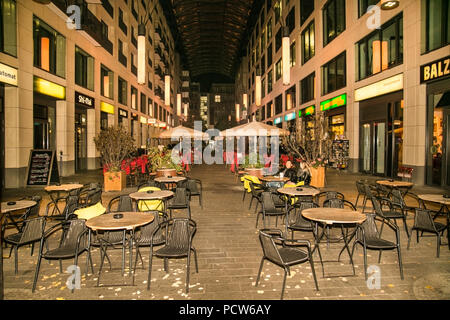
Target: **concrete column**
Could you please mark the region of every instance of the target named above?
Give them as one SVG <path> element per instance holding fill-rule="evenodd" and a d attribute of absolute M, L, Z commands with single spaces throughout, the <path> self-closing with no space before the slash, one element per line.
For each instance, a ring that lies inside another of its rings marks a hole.
<path fill-rule="evenodd" d="M 347 104 L 346 115 L 346 135 L 350 142 L 349 159 L 348 168 L 350 172 L 359 172 L 359 127 L 360 125 L 359 120 L 360 102 L 355 102 L 351 103 L 350 100 Z"/>
<path fill-rule="evenodd" d="M 74 134 L 74 104 L 75 103 L 63 100 L 58 100 L 56 103 L 56 152 L 58 157 L 58 161 L 61 161 L 60 155 L 62 151 L 62 162 L 59 164 L 61 169 L 60 176 L 69 176 L 75 174 L 75 156 L 74 143 L 75 139 Z"/>
<path fill-rule="evenodd" d="M 97 152 L 94 141 L 94 137 L 96 136 L 96 124 L 95 109 L 88 109 L 87 112 L 87 168 L 88 170 L 92 170 L 98 168 L 97 161 L 98 155 L 97 157 Z"/>

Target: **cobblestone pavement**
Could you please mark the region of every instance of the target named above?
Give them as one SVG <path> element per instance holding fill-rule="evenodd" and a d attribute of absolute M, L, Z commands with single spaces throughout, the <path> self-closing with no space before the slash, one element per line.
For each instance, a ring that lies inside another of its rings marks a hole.
<path fill-rule="evenodd" d="M 162 260 L 154 259 L 151 290 L 147 291 L 149 248 L 142 248 L 144 263 L 137 266 L 135 286 L 120 285 L 131 281 L 131 277 L 121 277 L 121 252 L 119 248 L 108 251 L 112 261 L 112 271 L 106 263 L 100 282 L 104 287 L 96 287 L 100 257 L 99 248 L 93 249 L 95 274 L 85 275 L 86 254 L 81 255 L 79 264 L 82 271 L 81 288 L 73 293 L 65 286 L 69 273 L 59 273 L 59 263 L 43 261 L 35 294 L 31 292 L 37 257 L 36 249 L 32 257 L 28 246 L 19 249 L 19 274 L 14 276 L 14 256 L 4 259 L 5 299 L 41 299 L 52 300 L 151 299 L 172 300 L 187 299 L 204 300 L 279 299 L 283 280 L 283 270 L 266 261 L 259 286 L 254 287 L 262 254 L 255 222 L 254 205 L 249 211 L 249 196 L 242 203 L 242 186 L 224 165 L 195 166 L 191 175 L 203 181 L 204 209 L 200 208 L 197 199 L 192 200 L 192 218 L 197 222 L 198 230 L 193 243 L 197 250 L 199 272 L 195 273 L 195 263 L 191 261 L 190 293 L 185 295 L 186 259 L 169 260 L 169 272 L 165 273 Z M 423 237 L 417 244 L 414 235 L 410 250 L 406 248 L 408 238 L 400 221 L 401 241 L 405 279 L 400 280 L 396 251 L 385 251 L 379 264 L 377 252 L 369 251 L 368 264 L 380 267 L 380 289 L 369 289 L 364 277 L 362 249 L 357 247 L 354 257 L 357 276 L 351 276 L 352 270 L 348 257 L 344 252 L 341 262 L 325 262 L 325 277 L 323 277 L 317 251 L 314 255 L 315 267 L 320 291 L 316 291 L 309 263 L 293 267 L 286 283 L 285 299 L 386 299 L 390 300 L 407 299 L 450 299 L 450 252 L 447 246 L 447 240 L 443 239 L 440 258 L 436 258 L 436 237 Z M 347 199 L 354 202 L 357 196 L 355 182 L 362 175 L 327 171 L 327 190 L 337 190 L 345 194 Z M 49 198 L 41 189 L 6 190 L 3 201 L 10 200 L 29 194 L 39 193 L 45 196 L 41 210 L 41 215 Z M 63 179 L 63 182 L 72 181 L 85 182 L 102 181 L 101 171 L 92 171 Z M 336 260 L 338 253 L 342 247 L 342 243 L 332 243 L 328 249 L 325 243 L 320 246 L 324 260 Z M 428 187 L 415 187 L 412 191 L 416 193 L 438 193 L 444 190 Z M 312 234 L 299 232 L 296 237 L 313 241 Z M 103 204 L 119 193 L 104 193 Z M 393 235 L 385 228 L 382 235 L 393 240 Z M 64 260 L 63 272 L 72 264 L 72 260 Z M 185 211 L 178 211 L 173 216 L 185 216 Z M 408 219 L 408 224 L 411 229 L 413 218 L 412 214 Z M 327 277 L 331 274 L 344 275 L 340 277 Z M 9 248 L 4 250 L 5 257 L 9 252 Z M 134 191 L 127 188 L 124 193 Z M 275 221 L 270 221 L 272 227 Z"/>

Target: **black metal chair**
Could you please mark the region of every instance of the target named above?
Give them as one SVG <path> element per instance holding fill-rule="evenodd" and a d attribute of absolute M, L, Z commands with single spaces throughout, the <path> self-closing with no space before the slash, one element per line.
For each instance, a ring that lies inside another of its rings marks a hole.
<path fill-rule="evenodd" d="M 159 189 L 159 185 L 156 181 L 152 180 L 148 180 L 147 182 L 143 183 L 142 183 L 138 186 L 137 190 L 139 190 L 143 188 L 150 187 L 158 187 Z"/>
<path fill-rule="evenodd" d="M 81 204 L 85 204 L 87 201 L 87 197 L 93 193 L 98 190 L 102 191 L 102 187 L 101 183 L 96 182 L 94 183 L 89 183 L 84 185 L 79 194 L 79 203 Z"/>
<path fill-rule="evenodd" d="M 202 187 L 202 183 L 200 179 L 187 178 L 186 186 L 189 193 L 189 201 L 194 196 L 199 198 L 199 203 L 202 209 L 203 209 L 202 198 L 202 192 L 203 188 Z"/>
<path fill-rule="evenodd" d="M 132 212 L 136 211 L 133 205 L 133 201 L 132 200 L 127 193 L 123 195 L 120 195 L 113 198 L 112 198 L 108 204 L 107 209 L 107 213 L 120 212 Z"/>
<path fill-rule="evenodd" d="M 173 197 L 167 201 L 167 209 L 169 209 L 170 219 L 172 219 L 172 211 L 178 209 L 187 209 L 189 219 L 191 219 L 191 214 L 189 197 L 187 189 L 182 187 L 178 187 L 177 189 L 176 187 L 175 193 Z"/>
<path fill-rule="evenodd" d="M 278 217 L 281 216 L 285 216 L 286 212 L 284 206 L 278 209 L 275 205 L 275 199 L 279 196 L 275 192 L 265 191 L 261 193 L 261 201 L 262 207 L 261 211 L 258 212 L 256 222 L 256 229 L 258 226 L 259 216 L 262 215 L 263 223 L 264 224 L 264 228 L 266 228 L 266 217 L 275 216 L 276 218 L 276 225 L 277 227 Z"/>
<path fill-rule="evenodd" d="M 256 199 L 257 203 L 256 201 L 255 214 L 257 211 L 258 207 L 262 200 L 261 197 L 261 195 L 264 191 L 263 186 L 261 185 L 256 184 L 252 181 L 251 180 L 247 180 L 249 184 L 251 192 L 251 199 L 249 207 L 249 211 L 250 210 L 254 199 Z"/>
<path fill-rule="evenodd" d="M 31 255 L 33 255 L 34 247 L 34 243 L 40 241 L 44 232 L 46 221 L 44 217 L 37 217 L 39 218 L 34 218 L 23 221 L 23 225 L 20 232 L 9 235 L 4 238 L 5 243 L 12 245 L 8 259 L 10 257 L 13 249 L 14 249 L 15 263 L 15 273 L 17 276 L 18 270 L 18 248 L 27 245 L 32 244 Z"/>
<path fill-rule="evenodd" d="M 197 229 L 196 223 L 193 220 L 184 218 L 175 218 L 163 222 L 153 231 L 150 249 L 149 271 L 147 285 L 147 290 L 150 290 L 153 256 L 165 259 L 164 260 L 164 268 L 167 273 L 168 271 L 168 259 L 175 258 L 187 258 L 186 285 L 186 294 L 189 290 L 190 264 L 191 251 L 194 252 L 196 271 L 198 273 L 197 253 L 195 249 L 192 245 L 192 242 Z M 155 237 L 157 237 L 160 229 L 164 230 L 165 242 L 164 246 L 155 251 L 153 249 L 153 242 Z"/>
<path fill-rule="evenodd" d="M 284 275 L 281 295 L 281 299 L 283 299 L 287 275 L 290 275 L 290 267 L 309 261 L 315 283 L 316 290 L 319 290 L 315 272 L 311 249 L 311 243 L 307 240 L 291 240 L 283 238 L 281 230 L 273 229 L 263 229 L 259 231 L 259 239 L 262 247 L 263 255 L 255 285 L 258 286 L 265 259 L 284 269 Z M 299 246 L 307 247 L 306 251 L 298 248 Z"/>
<path fill-rule="evenodd" d="M 324 202 L 330 199 L 345 199 L 345 197 L 341 192 L 335 191 L 323 191 L 316 195 L 316 200 L 315 202 L 320 205 L 322 202 L 322 206 Z M 325 198 L 322 200 L 320 199 Z"/>
<path fill-rule="evenodd" d="M 411 235 L 414 230 L 416 230 L 417 238 L 417 243 L 419 243 L 419 231 L 430 233 L 436 235 L 437 239 L 437 256 L 439 259 L 440 251 L 441 240 L 440 238 L 444 233 L 447 228 L 447 226 L 438 222 L 434 222 L 432 215 L 432 211 L 426 209 L 416 208 L 415 211 L 415 215 L 414 224 L 411 230 Z M 407 248 L 409 251 L 411 236 L 408 240 L 408 244 Z"/>
<path fill-rule="evenodd" d="M 33 293 L 35 290 L 39 274 L 41 262 L 42 259 L 51 260 L 59 260 L 60 266 L 60 271 L 62 274 L 62 259 L 74 259 L 73 265 L 78 266 L 78 256 L 85 251 L 87 252 L 86 263 L 86 274 L 91 263 L 92 273 L 94 273 L 92 261 L 89 249 L 90 245 L 89 244 L 88 230 L 85 225 L 85 220 L 77 220 L 79 219 L 63 222 L 55 225 L 46 231 L 41 238 L 38 258 L 34 280 L 32 290 Z M 49 250 L 47 241 L 51 235 L 59 230 L 62 230 L 63 232 L 57 248 Z M 46 244 L 46 250 L 44 253 L 44 244 Z M 75 286 L 72 287 L 72 292 L 74 292 Z M 65 233 L 64 230 L 68 230 Z M 73 280 L 75 282 L 75 276 Z"/>
<path fill-rule="evenodd" d="M 35 203 L 37 204 L 25 210 L 25 212 L 19 216 L 16 217 L 12 214 L 6 214 L 6 218 L 5 221 L 2 225 L 1 236 L 4 240 L 4 234 L 5 230 L 12 227 L 16 228 L 18 232 L 22 232 L 24 221 L 34 217 L 38 217 L 39 215 L 42 198 L 41 196 L 32 196 L 30 197 L 25 197 L 20 200 L 26 200 L 26 199 L 37 202 Z M 5 245 L 7 244 L 5 241 Z"/>
<path fill-rule="evenodd" d="M 359 200 L 360 196 L 364 197 L 363 198 L 363 204 L 366 196 L 366 192 L 364 186 L 365 182 L 366 183 L 368 182 L 364 180 L 359 180 L 357 181 L 356 182 L 356 186 L 358 194 L 357 197 L 355 204 L 355 207 L 357 207 Z"/>
<path fill-rule="evenodd" d="M 348 209 L 356 211 L 355 205 L 351 202 L 347 200 L 338 198 L 332 198 L 324 201 L 323 206 L 325 208 L 329 208 Z M 341 234 L 348 238 L 349 230 L 355 228 L 357 224 L 342 224 L 334 223 L 331 228 L 335 227 L 339 227 L 341 230 Z M 323 226 L 328 229 L 327 230 L 326 236 L 327 240 L 327 245 L 329 245 L 330 241 L 335 242 L 341 241 L 344 238 L 340 237 L 334 238 L 330 237 L 330 226 L 328 225 Z M 343 231 L 345 227 L 345 232 Z"/>
<path fill-rule="evenodd" d="M 398 226 L 394 225 L 392 222 L 384 220 L 373 213 L 368 213 L 366 221 L 359 225 L 357 225 L 356 238 L 355 242 L 354 242 L 351 254 L 352 260 L 356 244 L 360 244 L 363 248 L 365 280 L 368 278 L 367 271 L 367 250 L 379 250 L 379 256 L 378 263 L 380 263 L 383 250 L 397 250 L 400 273 L 401 279 L 404 280 L 400 243 L 400 232 Z M 381 238 L 377 228 L 376 221 L 382 222 L 391 228 L 395 233 L 396 241 L 392 242 Z"/>
<path fill-rule="evenodd" d="M 315 208 L 319 207 L 315 202 L 309 201 L 298 202 L 297 207 L 291 207 L 288 211 L 286 229 L 286 237 L 289 229 L 292 234 L 292 239 L 294 239 L 294 232 L 296 231 L 313 232 L 314 227 L 311 223 L 311 221 L 305 219 L 302 215 L 302 211 L 306 209 Z"/>
<path fill-rule="evenodd" d="M 79 207 L 79 196 L 77 195 L 69 195 L 68 197 L 60 198 L 59 198 L 54 202 L 50 202 L 48 203 L 44 214 L 47 219 L 52 219 L 62 221 L 66 221 L 73 212 L 75 208 Z M 55 214 L 56 210 L 55 206 L 57 206 L 59 202 L 63 202 L 64 204 L 64 208 L 61 214 Z"/>
<path fill-rule="evenodd" d="M 402 207 L 398 207 L 394 205 L 390 199 L 386 198 L 372 197 L 371 200 L 373 208 L 375 213 L 386 221 L 394 220 L 394 222 L 397 226 L 397 220 L 400 219 L 403 221 L 404 226 L 408 239 L 410 236 L 406 221 L 407 216 Z M 384 224 L 382 224 L 380 234 L 382 233 Z M 388 208 L 387 209 L 382 208 Z"/>
<path fill-rule="evenodd" d="M 416 208 L 420 208 L 420 200 L 416 194 L 409 192 L 407 194 L 403 194 L 401 190 L 396 188 L 394 188 L 391 193 L 391 201 L 393 206 L 400 208 L 402 209 L 406 216 L 408 212 L 414 212 Z M 417 207 L 407 205 L 404 199 L 407 196 L 414 199 L 417 203 Z"/>
<path fill-rule="evenodd" d="M 367 182 L 365 182 L 363 186 L 365 194 L 365 195 L 363 203 L 363 208 L 362 213 L 364 213 L 366 208 L 367 202 L 367 201 L 373 197 L 374 197 L 378 196 L 378 192 L 375 186 Z"/>
<path fill-rule="evenodd" d="M 101 204 L 102 202 L 102 189 L 94 189 L 87 192 L 84 200 L 83 201 L 79 201 L 80 204 L 83 204 L 87 206 L 95 204 L 100 202 Z"/>

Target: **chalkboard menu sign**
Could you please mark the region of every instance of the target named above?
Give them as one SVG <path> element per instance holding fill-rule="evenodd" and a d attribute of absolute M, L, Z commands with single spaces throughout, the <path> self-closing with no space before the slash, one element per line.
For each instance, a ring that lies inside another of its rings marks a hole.
<path fill-rule="evenodd" d="M 49 150 L 31 150 L 30 154 L 27 177 L 27 186 L 43 186 L 47 185 L 51 183 L 59 183 L 59 174 L 57 162 L 56 155 L 55 151 Z"/>
<path fill-rule="evenodd" d="M 348 165 L 349 151 L 349 140 L 334 140 L 332 146 L 332 152 L 330 162 L 332 162 L 334 167 L 338 169 L 346 169 Z"/>

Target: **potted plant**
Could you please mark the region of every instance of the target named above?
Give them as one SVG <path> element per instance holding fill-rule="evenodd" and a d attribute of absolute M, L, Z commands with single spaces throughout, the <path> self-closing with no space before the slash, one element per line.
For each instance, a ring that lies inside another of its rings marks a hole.
<path fill-rule="evenodd" d="M 261 162 L 259 157 L 257 153 L 251 153 L 250 155 L 246 155 L 244 159 L 244 164 L 243 162 L 242 166 L 247 173 L 247 174 L 261 178 L 263 177 L 263 172 L 264 164 Z"/>
<path fill-rule="evenodd" d="M 165 147 L 152 147 L 148 149 L 149 168 L 151 172 L 155 172 L 157 177 L 168 176 L 176 176 L 177 172 L 182 171 L 181 161 L 180 157 L 177 155 L 171 153 L 173 152 Z"/>
<path fill-rule="evenodd" d="M 311 175 L 311 181 L 309 185 L 320 188 L 325 187 L 326 177 L 325 178 L 326 170 L 325 170 L 332 148 L 332 141 L 326 125 L 325 117 L 323 112 L 319 111 L 316 115 L 312 116 L 310 123 L 313 123 L 307 130 L 306 125 L 301 119 L 297 119 L 298 123 L 295 132 L 291 133 L 291 135 L 283 138 L 282 143 L 283 147 L 295 157 L 300 160 L 305 164 Z"/>
<path fill-rule="evenodd" d="M 121 170 L 122 162 L 136 151 L 135 142 L 133 138 L 127 131 L 126 129 L 121 126 L 117 127 L 110 127 L 101 131 L 94 139 L 96 149 L 100 152 L 104 171 L 104 181 L 105 191 L 120 191 L 126 187 L 126 174 Z"/>

